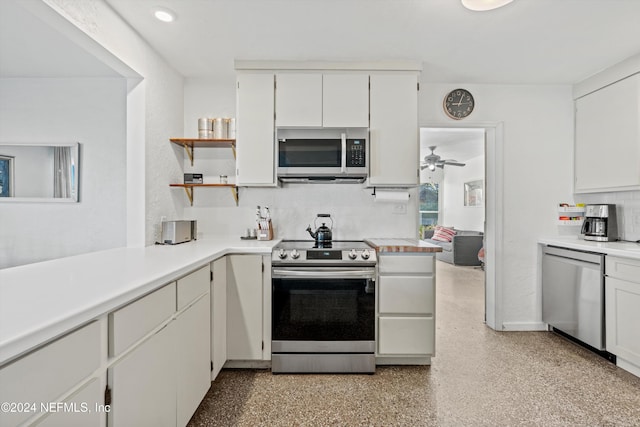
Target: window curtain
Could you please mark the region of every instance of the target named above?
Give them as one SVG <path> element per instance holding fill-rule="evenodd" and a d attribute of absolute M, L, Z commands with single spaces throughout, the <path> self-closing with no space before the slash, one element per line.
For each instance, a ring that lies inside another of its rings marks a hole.
<path fill-rule="evenodd" d="M 71 170 L 72 166 L 71 151 L 71 147 L 57 146 L 59 147 L 54 147 L 54 198 L 68 198 L 72 197 L 71 190 Z"/>

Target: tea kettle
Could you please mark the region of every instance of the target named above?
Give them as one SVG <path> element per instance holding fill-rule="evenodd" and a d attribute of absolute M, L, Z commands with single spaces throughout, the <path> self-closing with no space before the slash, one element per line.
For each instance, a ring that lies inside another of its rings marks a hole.
<path fill-rule="evenodd" d="M 329 214 L 318 214 L 314 222 L 314 228 L 315 226 L 317 231 L 313 232 L 310 225 L 307 227 L 306 231 L 314 238 L 316 242 L 328 242 L 332 240 L 332 233 L 333 221 Z M 326 222 L 322 222 L 320 227 L 317 227 L 316 221 L 317 222 L 318 218 L 328 218 L 331 222 L 331 227 L 326 226 Z"/>

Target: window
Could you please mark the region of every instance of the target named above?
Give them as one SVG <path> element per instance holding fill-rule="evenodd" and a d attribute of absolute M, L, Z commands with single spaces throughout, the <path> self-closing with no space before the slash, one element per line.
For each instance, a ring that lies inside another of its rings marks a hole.
<path fill-rule="evenodd" d="M 426 228 L 432 228 L 438 223 L 439 205 L 439 184 L 435 183 L 421 183 L 419 189 L 419 203 L 420 225 L 420 229 L 421 231 Z"/>

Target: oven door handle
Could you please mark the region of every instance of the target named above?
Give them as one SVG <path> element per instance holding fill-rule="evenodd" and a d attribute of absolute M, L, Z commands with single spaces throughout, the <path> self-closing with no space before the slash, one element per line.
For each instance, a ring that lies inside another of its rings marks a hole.
<path fill-rule="evenodd" d="M 272 268 L 272 278 L 300 278 L 298 277 L 325 279 L 328 278 L 354 278 L 375 279 L 375 269 L 357 269 L 337 270 L 334 268 L 320 269 L 322 268 L 287 269 L 281 268 Z"/>

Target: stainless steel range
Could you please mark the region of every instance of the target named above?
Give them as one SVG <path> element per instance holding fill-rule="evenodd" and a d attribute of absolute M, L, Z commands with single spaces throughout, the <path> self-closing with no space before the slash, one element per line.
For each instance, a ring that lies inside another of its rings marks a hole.
<path fill-rule="evenodd" d="M 376 252 L 363 241 L 283 241 L 273 249 L 272 258 L 272 373 L 375 373 L 375 294 Z"/>

